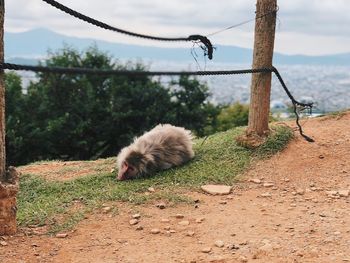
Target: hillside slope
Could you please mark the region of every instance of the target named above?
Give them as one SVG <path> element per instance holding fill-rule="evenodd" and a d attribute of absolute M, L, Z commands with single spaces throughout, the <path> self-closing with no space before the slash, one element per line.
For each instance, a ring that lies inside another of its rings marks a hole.
<path fill-rule="evenodd" d="M 349 211 L 350 199 L 349 195 L 350 185 L 350 111 L 348 113 L 303 121 L 304 132 L 316 139 L 316 143 L 308 143 L 298 137 L 282 152 L 269 159 L 257 162 L 234 186 L 232 194 L 228 196 L 211 196 L 198 192 L 188 192 L 187 195 L 197 200 L 196 204 L 171 206 L 166 205 L 165 209 L 160 209 L 154 205 L 137 205 L 133 206 L 123 203 L 118 204 L 118 217 L 102 210 L 91 215 L 79 224 L 75 231 L 69 232 L 67 237 L 59 238 L 40 235 L 40 229 L 28 236 L 23 233 L 5 240 L 7 246 L 0 247 L 0 262 L 15 262 L 21 260 L 28 262 L 190 262 L 324 262 L 350 262 L 350 215 Z M 135 213 L 140 213 L 139 224 L 130 225 L 129 221 Z M 159 233 L 151 233 L 151 229 L 159 229 Z M 157 185 L 154 193 L 149 191 L 149 195 L 157 193 Z"/>

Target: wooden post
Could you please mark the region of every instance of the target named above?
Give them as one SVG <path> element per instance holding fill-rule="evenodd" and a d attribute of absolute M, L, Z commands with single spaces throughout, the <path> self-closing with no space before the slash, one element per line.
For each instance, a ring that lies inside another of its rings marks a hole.
<path fill-rule="evenodd" d="M 0 71 L 0 181 L 4 181 L 5 177 L 6 156 L 5 149 L 5 94 L 4 75 L 4 71 L 2 68 Z M 4 61 L 4 6 L 4 0 L 0 0 L 0 55 L 0 62 L 3 63 Z"/>
<path fill-rule="evenodd" d="M 277 9 L 277 0 L 257 0 L 256 9 L 255 36 L 254 43 L 253 68 L 271 67 L 272 65 L 275 35 L 276 13 L 272 13 L 261 18 L 257 18 Z M 255 74 L 252 74 L 251 91 L 249 114 L 248 128 L 246 133 L 247 137 L 265 137 L 269 132 L 268 122 L 269 122 L 270 99 L 271 83 L 271 73 L 259 73 Z"/>
<path fill-rule="evenodd" d="M 16 221 L 16 197 L 18 190 L 18 174 L 14 167 L 9 167 L 8 171 L 6 171 L 6 164 L 5 141 L 5 94 L 4 75 L 4 71 L 0 69 L 0 235 L 10 235 L 16 233 L 17 228 Z M 0 0 L 0 62 L 3 63 L 4 61 L 4 44 L 3 40 L 4 32 L 4 15 L 5 11 L 4 4 L 4 0 Z"/>

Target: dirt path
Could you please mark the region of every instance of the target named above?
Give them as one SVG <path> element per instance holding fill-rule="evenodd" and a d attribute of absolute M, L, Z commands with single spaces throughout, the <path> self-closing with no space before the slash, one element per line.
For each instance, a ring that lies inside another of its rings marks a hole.
<path fill-rule="evenodd" d="M 305 132 L 317 140 L 314 144 L 308 143 L 298 137 L 281 153 L 266 161 L 259 162 L 241 178 L 241 182 L 234 186 L 232 194 L 228 196 L 211 196 L 200 193 L 188 194 L 199 201 L 193 205 L 183 205 L 161 209 L 154 205 L 142 206 L 132 206 L 125 204 L 115 204 L 118 208 L 119 214 L 115 216 L 97 211 L 79 224 L 75 231 L 69 233 L 66 238 L 49 237 L 39 234 L 27 236 L 23 233 L 5 239 L 6 246 L 0 246 L 0 262 L 168 262 L 289 262 L 350 262 L 350 160 L 350 113 L 341 116 L 310 120 L 304 124 Z M 136 213 L 140 213 L 139 223 L 131 226 L 129 222 Z M 158 229 L 160 233 L 151 234 L 152 230 Z M 179 213 L 184 218 L 176 218 Z"/>

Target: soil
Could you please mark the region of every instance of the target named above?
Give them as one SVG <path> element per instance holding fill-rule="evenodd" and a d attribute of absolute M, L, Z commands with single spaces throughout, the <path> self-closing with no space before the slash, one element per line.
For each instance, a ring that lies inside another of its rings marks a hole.
<path fill-rule="evenodd" d="M 58 237 L 51 237 L 39 231 L 30 234 L 21 229 L 17 235 L 9 237 L 0 237 L 0 262 L 148 262 L 213 262 L 217 263 L 236 262 L 350 262 L 350 197 L 348 196 L 350 188 L 350 113 L 302 121 L 305 133 L 315 139 L 316 143 L 308 143 L 298 135 L 284 151 L 267 160 L 259 161 L 246 172 L 234 186 L 231 194 L 224 196 L 214 196 L 201 193 L 187 193 L 198 202 L 191 205 L 185 204 L 173 206 L 167 205 L 162 210 L 154 204 L 135 206 L 125 203 L 114 203 L 88 216 L 72 231 L 63 233 Z M 129 222 L 136 213 L 141 214 L 137 224 L 133 225 Z M 108 208 L 117 206 L 118 214 L 114 215 Z"/>

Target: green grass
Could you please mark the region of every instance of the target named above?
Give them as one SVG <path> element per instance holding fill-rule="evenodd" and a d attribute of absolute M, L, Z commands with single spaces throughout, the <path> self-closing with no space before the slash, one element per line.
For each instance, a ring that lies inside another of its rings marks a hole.
<path fill-rule="evenodd" d="M 181 167 L 161 172 L 152 177 L 129 181 L 117 182 L 113 173 L 100 173 L 67 181 L 48 181 L 36 175 L 22 175 L 20 182 L 20 190 L 18 198 L 18 221 L 21 226 L 36 225 L 51 225 L 51 231 L 55 232 L 72 227 L 88 213 L 94 209 L 99 208 L 105 203 L 112 201 L 126 201 L 138 204 L 160 199 L 173 203 L 184 202 L 191 202 L 191 200 L 182 194 L 189 189 L 198 190 L 201 185 L 207 183 L 234 184 L 237 176 L 245 170 L 253 160 L 268 157 L 284 148 L 293 135 L 290 129 L 279 125 L 264 144 L 255 150 L 247 149 L 237 145 L 234 138 L 243 133 L 243 127 L 212 135 L 202 145 L 203 139 L 197 139 L 195 147 L 196 157 L 189 163 Z M 150 186 L 157 188 L 156 192 L 149 195 L 144 194 Z M 95 171 L 99 171 L 98 166 Z M 74 206 L 78 204 L 78 208 Z"/>

